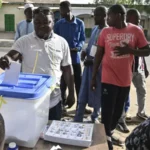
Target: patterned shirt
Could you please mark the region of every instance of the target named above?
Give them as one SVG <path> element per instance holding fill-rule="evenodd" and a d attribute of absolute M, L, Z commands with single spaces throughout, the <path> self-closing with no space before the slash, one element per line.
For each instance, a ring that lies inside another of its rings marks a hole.
<path fill-rule="evenodd" d="M 150 118 L 146 120 L 134 129 L 132 133 L 126 138 L 125 144 L 127 149 L 125 150 L 150 150 Z"/>

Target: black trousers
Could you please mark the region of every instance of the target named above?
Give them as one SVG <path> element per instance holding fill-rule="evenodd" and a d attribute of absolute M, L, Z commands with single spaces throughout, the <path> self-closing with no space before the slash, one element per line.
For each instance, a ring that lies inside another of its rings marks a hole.
<path fill-rule="evenodd" d="M 122 114 L 122 112 L 124 108 L 124 104 L 129 94 L 130 88 L 131 87 L 121 87 L 109 84 L 102 83 L 102 113 L 101 111 L 102 123 L 103 123 L 105 127 L 106 135 L 109 137 L 111 137 L 112 131 L 115 129 Z M 110 146 L 109 149 L 111 149 L 113 148 L 109 145 Z"/>
<path fill-rule="evenodd" d="M 82 74 L 81 68 L 81 64 L 74 64 L 72 65 L 73 67 L 74 74 L 74 78 L 76 93 L 77 97 L 77 99 L 79 94 L 81 83 L 81 72 Z M 62 74 L 61 81 L 61 93 L 63 102 L 63 106 L 64 105 L 67 98 L 66 93 L 67 86 L 64 79 L 63 75 Z"/>
<path fill-rule="evenodd" d="M 57 105 L 49 110 L 49 120 L 61 120 L 62 115 L 62 111 L 61 100 Z"/>

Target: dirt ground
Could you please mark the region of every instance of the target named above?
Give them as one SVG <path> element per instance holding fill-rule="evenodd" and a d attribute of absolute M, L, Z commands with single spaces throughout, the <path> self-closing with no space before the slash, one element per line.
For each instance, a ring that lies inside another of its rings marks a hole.
<path fill-rule="evenodd" d="M 132 117 L 132 122 L 128 124 L 128 126 L 130 130 L 130 132 L 141 122 L 144 120 L 139 120 L 136 116 L 136 115 L 138 108 L 136 94 L 136 90 L 134 86 L 132 84 L 130 93 L 131 105 L 129 111 L 129 113 Z M 150 117 L 150 77 L 148 77 L 148 79 L 146 81 L 147 92 L 146 101 L 145 108 L 146 112 Z M 73 107 L 69 110 L 68 111 L 70 117 L 73 117 L 75 112 L 75 104 L 74 107 Z M 116 134 L 119 136 L 123 137 L 125 139 L 130 133 L 129 134 L 125 134 L 120 132 L 116 130 L 115 133 Z M 125 147 L 122 147 L 114 146 L 114 150 L 125 150 Z"/>

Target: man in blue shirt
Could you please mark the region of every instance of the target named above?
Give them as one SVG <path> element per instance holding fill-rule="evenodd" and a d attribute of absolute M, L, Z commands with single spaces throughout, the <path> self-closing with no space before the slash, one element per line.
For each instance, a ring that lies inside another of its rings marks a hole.
<path fill-rule="evenodd" d="M 33 8 L 34 8 L 33 4 L 31 4 L 27 3 L 24 7 L 24 15 L 25 13 L 26 20 L 24 20 L 18 23 L 15 36 L 15 41 L 21 37 L 30 33 L 34 31 L 34 27 L 32 19 L 33 13 Z"/>
<path fill-rule="evenodd" d="M 70 2 L 66 1 L 64 1 L 60 3 L 60 11 L 62 18 L 57 22 L 56 23 L 54 27 L 54 32 L 59 35 L 66 39 L 69 45 L 71 53 L 72 62 L 74 73 L 75 85 L 77 97 L 78 97 L 79 92 L 81 83 L 81 73 L 80 56 L 80 51 L 81 51 L 84 44 L 85 38 L 85 31 L 84 22 L 81 20 L 75 17 L 71 12 L 71 6 Z M 64 104 L 65 102 L 65 98 L 66 86 L 62 76 L 62 97 Z"/>

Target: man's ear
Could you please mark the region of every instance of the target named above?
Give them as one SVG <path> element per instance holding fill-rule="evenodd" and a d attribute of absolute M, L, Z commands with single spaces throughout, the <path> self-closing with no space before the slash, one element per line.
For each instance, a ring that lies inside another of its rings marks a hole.
<path fill-rule="evenodd" d="M 120 12 L 118 15 L 120 19 L 122 15 L 121 14 Z"/>

